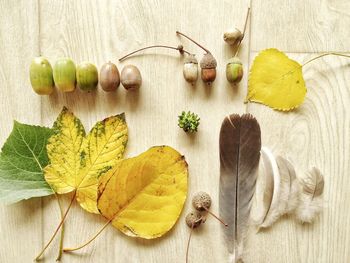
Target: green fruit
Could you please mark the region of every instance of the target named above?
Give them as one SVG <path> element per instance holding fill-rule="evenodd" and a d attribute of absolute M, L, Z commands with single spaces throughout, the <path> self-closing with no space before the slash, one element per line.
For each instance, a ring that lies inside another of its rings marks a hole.
<path fill-rule="evenodd" d="M 226 67 L 226 76 L 227 80 L 231 83 L 238 83 L 242 80 L 243 74 L 243 68 L 242 63 L 238 57 L 234 57 L 230 59 Z"/>
<path fill-rule="evenodd" d="M 80 89 L 84 91 L 91 91 L 96 89 L 98 82 L 98 72 L 96 66 L 88 62 L 84 62 L 80 64 L 77 67 L 76 73 L 77 83 Z"/>
<path fill-rule="evenodd" d="M 63 92 L 70 92 L 75 90 L 76 78 L 76 68 L 74 62 L 69 58 L 62 58 L 58 60 L 57 60 L 54 66 L 53 71 L 53 76 L 55 84 L 58 89 Z"/>
<path fill-rule="evenodd" d="M 52 93 L 54 89 L 54 84 L 53 77 L 52 68 L 49 62 L 46 58 L 42 57 L 37 57 L 32 60 L 30 67 L 30 81 L 33 89 L 37 94 L 42 95 L 48 95 Z"/>

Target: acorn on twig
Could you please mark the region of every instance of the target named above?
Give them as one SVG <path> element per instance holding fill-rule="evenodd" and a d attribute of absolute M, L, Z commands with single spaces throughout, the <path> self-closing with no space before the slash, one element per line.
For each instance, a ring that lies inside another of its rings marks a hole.
<path fill-rule="evenodd" d="M 192 55 L 187 55 L 184 60 L 183 71 L 183 75 L 186 81 L 192 84 L 193 84 L 197 81 L 198 77 L 198 62 L 195 56 L 196 55 L 190 54 Z"/>
<path fill-rule="evenodd" d="M 246 17 L 245 20 L 243 34 L 240 30 L 236 29 L 232 31 L 226 32 L 224 34 L 224 39 L 228 44 L 233 45 L 237 45 L 237 48 L 234 57 L 230 58 L 226 66 L 226 77 L 228 81 L 229 82 L 235 84 L 239 83 L 242 80 L 243 76 L 243 66 L 241 61 L 238 57 L 237 55 L 246 32 L 248 19 L 250 14 L 250 6 L 247 11 Z"/>
<path fill-rule="evenodd" d="M 177 34 L 182 36 L 188 39 L 206 52 L 200 62 L 201 72 L 201 77 L 203 81 L 209 85 L 216 79 L 216 70 L 217 64 L 216 60 L 209 50 L 204 47 L 194 40 L 186 35 L 178 31 L 176 31 Z"/>
<path fill-rule="evenodd" d="M 241 31 L 239 29 L 235 28 L 236 29 L 230 30 L 224 33 L 223 37 L 224 41 L 230 45 L 235 45 L 240 41 L 243 39 L 243 35 Z"/>
<path fill-rule="evenodd" d="M 243 66 L 241 60 L 237 57 L 235 56 L 229 60 L 226 66 L 226 77 L 228 81 L 228 82 L 233 83 L 235 84 L 240 82 L 242 80 L 243 76 Z"/>

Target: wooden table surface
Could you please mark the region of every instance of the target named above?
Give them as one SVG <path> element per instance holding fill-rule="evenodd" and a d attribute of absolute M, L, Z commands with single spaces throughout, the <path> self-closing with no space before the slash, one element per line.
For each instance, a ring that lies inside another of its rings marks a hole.
<path fill-rule="evenodd" d="M 200 190 L 209 192 L 213 198 L 212 211 L 218 211 L 219 158 L 218 153 L 218 135 L 222 119 L 229 113 L 252 113 L 261 125 L 263 145 L 291 158 L 301 171 L 315 164 L 325 175 L 325 209 L 313 225 L 301 225 L 291 218 L 284 217 L 270 229 L 259 233 L 249 232 L 246 249 L 246 262 L 331 263 L 350 262 L 350 110 L 350 73 L 349 60 L 337 57 L 326 57 L 304 68 L 304 76 L 308 90 L 305 104 L 291 113 L 280 113 L 261 105 L 243 103 L 247 88 L 247 73 L 254 56 L 262 49 L 274 47 L 286 52 L 290 57 L 302 62 L 326 51 L 350 52 L 350 0 L 253 0 L 251 18 L 240 55 L 244 64 L 245 76 L 239 87 L 233 87 L 225 80 L 225 64 L 234 51 L 222 41 L 223 31 L 233 27 L 243 28 L 248 0 L 200 1 L 173 0 L 65 1 L 52 0 L 20 1 L 0 0 L 0 81 L 1 85 L 0 104 L 0 144 L 4 143 L 12 128 L 13 119 L 30 124 L 50 126 L 64 105 L 73 111 L 89 130 L 97 120 L 125 111 L 129 129 L 129 139 L 126 156 L 134 156 L 152 146 L 166 144 L 176 148 L 185 155 L 189 165 L 189 196 Z M 38 96 L 32 90 L 29 82 L 28 69 L 32 58 L 40 54 L 46 56 L 53 63 L 58 57 L 69 56 L 77 62 L 90 61 L 99 66 L 110 60 L 116 63 L 120 70 L 124 64 L 133 63 L 140 68 L 144 82 L 139 93 L 128 92 L 121 87 L 114 93 L 105 93 L 101 90 L 88 94 L 77 91 L 72 94 L 55 93 L 50 96 Z M 189 230 L 184 222 L 184 214 L 191 208 L 188 201 L 180 218 L 172 231 L 162 238 L 150 241 L 130 238 L 109 226 L 94 243 L 80 251 L 64 256 L 62 262 L 150 262 L 169 263 L 185 261 L 185 251 Z M 0 262 L 30 262 L 50 237 L 60 219 L 58 207 L 53 197 L 33 199 L 9 206 L 0 206 Z M 202 51 L 185 39 L 175 36 L 176 29 L 187 33 L 211 50 L 218 62 L 217 80 L 208 88 L 199 80 L 194 88 L 188 85 L 182 77 L 182 60 L 176 52 L 164 50 L 152 50 L 121 63 L 117 63 L 118 57 L 137 48 L 154 44 L 183 44 L 185 48 L 201 57 Z M 193 235 L 189 262 L 225 262 L 225 249 L 221 240 L 220 225 L 210 218 L 202 228 Z M 75 204 L 67 219 L 66 225 L 65 246 L 74 246 L 84 242 L 106 222 L 101 216 L 88 214 Z M 192 110 L 201 116 L 199 133 L 190 137 L 177 127 L 177 115 L 183 110 Z M 58 246 L 58 238 L 44 256 L 44 262 L 54 262 Z M 69 195 L 62 198 L 67 207 Z"/>

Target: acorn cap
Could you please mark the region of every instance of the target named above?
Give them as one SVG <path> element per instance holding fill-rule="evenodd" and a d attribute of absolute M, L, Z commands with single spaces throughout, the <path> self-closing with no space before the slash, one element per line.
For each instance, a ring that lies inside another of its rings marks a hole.
<path fill-rule="evenodd" d="M 228 60 L 228 64 L 241 64 L 242 66 L 242 63 L 240 59 L 236 56 L 234 57 L 233 57 Z"/>
<path fill-rule="evenodd" d="M 192 54 L 187 56 L 186 56 L 184 60 L 184 64 L 189 63 L 198 64 L 198 60 L 196 58 L 194 54 Z"/>
<path fill-rule="evenodd" d="M 200 62 L 200 67 L 203 69 L 209 69 L 216 68 L 217 66 L 217 62 L 216 60 L 211 53 L 208 53 L 204 55 Z"/>

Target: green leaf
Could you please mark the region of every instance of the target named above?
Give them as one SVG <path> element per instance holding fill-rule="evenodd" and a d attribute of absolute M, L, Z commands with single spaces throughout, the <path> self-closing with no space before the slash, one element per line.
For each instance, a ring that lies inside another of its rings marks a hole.
<path fill-rule="evenodd" d="M 42 170 L 49 163 L 46 148 L 47 140 L 53 133 L 51 129 L 43 127 L 23 124 L 15 121 L 12 132 L 5 143 L 0 154 L 0 202 L 8 204 L 20 201 L 20 200 L 50 195 L 54 193 L 50 187 L 46 182 Z"/>

